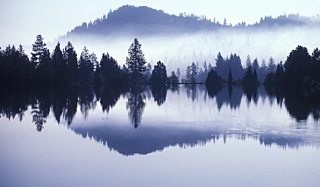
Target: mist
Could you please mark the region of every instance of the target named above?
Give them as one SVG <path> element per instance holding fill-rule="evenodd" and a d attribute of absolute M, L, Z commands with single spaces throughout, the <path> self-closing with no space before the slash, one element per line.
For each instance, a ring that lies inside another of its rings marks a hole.
<path fill-rule="evenodd" d="M 120 65 L 125 64 L 125 59 L 128 54 L 128 50 L 134 38 L 138 38 L 142 45 L 142 49 L 145 55 L 147 62 L 154 66 L 158 61 L 162 61 L 166 65 L 168 72 L 180 68 L 181 72 L 184 73 L 185 68 L 193 62 L 198 62 L 200 68 L 205 61 L 215 67 L 215 59 L 219 51 L 225 59 L 229 55 L 235 53 L 241 57 L 243 67 L 248 54 L 252 60 L 257 58 L 260 65 L 263 59 L 267 62 L 271 56 L 277 64 L 281 61 L 285 62 L 286 58 L 293 49 L 300 45 L 308 48 L 310 55 L 320 42 L 320 38 L 316 37 L 320 30 L 319 28 L 291 27 L 268 29 L 269 30 L 257 29 L 230 30 L 224 29 L 210 32 L 206 31 L 193 34 L 160 34 L 149 36 L 132 36 L 119 33 L 116 35 L 100 36 L 102 35 L 74 35 L 68 38 L 63 38 L 59 41 L 62 47 L 66 46 L 68 40 L 72 43 L 79 57 L 85 45 L 89 49 L 90 53 L 95 52 L 99 61 L 103 53 L 108 53 L 117 60 Z M 58 41 L 48 44 L 48 48 L 52 51 Z"/>

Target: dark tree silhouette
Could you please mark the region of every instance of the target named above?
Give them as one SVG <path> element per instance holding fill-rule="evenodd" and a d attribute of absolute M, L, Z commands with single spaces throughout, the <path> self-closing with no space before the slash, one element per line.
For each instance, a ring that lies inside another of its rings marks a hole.
<path fill-rule="evenodd" d="M 31 61 L 36 69 L 37 68 L 40 66 L 41 60 L 41 55 L 42 57 L 44 53 L 45 53 L 47 49 L 46 50 L 46 45 L 43 41 L 44 38 L 40 35 L 37 35 L 35 43 L 31 46 L 33 46 L 32 48 L 33 52 L 30 54 L 32 54 Z"/>
<path fill-rule="evenodd" d="M 249 66 L 243 78 L 242 82 L 244 87 L 255 87 L 259 86 L 259 83 L 256 71 L 255 69 L 253 72 L 252 74 L 252 70 L 251 66 Z"/>
<path fill-rule="evenodd" d="M 60 84 L 67 83 L 68 83 L 67 76 L 67 64 L 65 60 L 63 58 L 63 54 L 60 48 L 60 44 L 59 41 L 55 48 L 52 55 L 51 59 L 54 69 L 55 77 L 55 82 Z"/>
<path fill-rule="evenodd" d="M 46 49 L 40 59 L 40 65 L 37 69 L 37 76 L 38 82 L 47 83 L 53 83 L 54 79 L 54 68 L 50 57 L 50 53 L 48 49 Z"/>
<path fill-rule="evenodd" d="M 135 83 L 145 82 L 145 78 L 146 66 L 145 68 L 146 61 L 144 57 L 144 55 L 141 48 L 141 44 L 139 42 L 137 38 L 135 38 L 128 51 L 128 57 L 126 57 L 126 62 L 129 74 L 132 82 Z"/>
<path fill-rule="evenodd" d="M 168 77 L 167 76 L 166 66 L 160 61 L 159 62 L 158 60 L 157 65 L 155 65 L 151 75 L 150 82 L 153 86 L 165 85 L 167 82 Z"/>
<path fill-rule="evenodd" d="M 307 74 L 308 67 L 311 63 L 311 58 L 306 47 L 298 46 L 296 49 L 291 51 L 284 65 L 286 73 L 285 74 L 286 83 L 292 86 L 300 86 L 303 84 L 303 80 L 304 78 Z"/>
<path fill-rule="evenodd" d="M 276 66 L 278 65 L 276 65 L 274 60 L 271 56 L 268 63 L 267 71 L 270 72 L 275 72 L 276 70 Z"/>
<path fill-rule="evenodd" d="M 222 83 L 222 78 L 220 76 L 219 77 L 217 73 L 214 69 L 210 69 L 212 70 L 208 73 L 208 76 L 206 80 L 206 85 L 221 85 Z"/>
<path fill-rule="evenodd" d="M 100 63 L 100 69 L 102 77 L 100 77 L 100 78 L 102 82 L 114 84 L 115 83 L 119 83 L 123 80 L 121 78 L 121 74 L 122 74 L 119 66 L 116 60 L 107 53 L 108 54 L 103 54 Z M 96 70 L 99 71 L 99 69 Z M 96 73 L 98 73 L 97 71 Z"/>
<path fill-rule="evenodd" d="M 172 84 L 178 84 L 179 83 L 179 79 L 175 72 L 173 70 L 171 73 L 171 76 L 167 77 L 169 78 L 169 83 Z"/>
<path fill-rule="evenodd" d="M 75 51 L 73 46 L 72 45 L 69 41 L 63 52 L 64 59 L 67 63 L 68 67 L 67 66 L 68 76 L 68 82 L 78 82 L 79 80 L 79 73 L 77 59 L 77 55 Z"/>
<path fill-rule="evenodd" d="M 196 83 L 198 72 L 198 67 L 197 66 L 193 61 L 190 67 L 191 69 L 191 83 L 194 83 L 192 84 Z"/>
<path fill-rule="evenodd" d="M 227 80 L 228 78 L 230 68 L 231 69 L 233 77 L 233 80 L 237 80 L 242 78 L 243 74 L 243 68 L 241 64 L 241 60 L 240 57 L 235 54 L 230 54 L 230 57 L 227 57 L 226 60 L 222 57 L 221 53 L 219 52 L 216 59 L 216 70 L 219 76 L 223 77 L 222 78 Z"/>
<path fill-rule="evenodd" d="M 91 57 L 90 56 L 89 51 L 85 46 L 80 56 L 79 63 L 79 74 L 80 82 L 93 82 L 93 73 L 94 65 L 91 61 Z"/>

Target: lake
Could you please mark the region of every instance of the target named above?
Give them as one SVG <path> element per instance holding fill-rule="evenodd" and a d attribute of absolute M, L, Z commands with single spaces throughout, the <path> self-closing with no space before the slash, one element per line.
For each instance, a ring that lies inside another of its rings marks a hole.
<path fill-rule="evenodd" d="M 254 90 L 244 90 L 240 87 L 226 87 L 208 88 L 204 85 L 178 85 L 169 89 L 139 85 L 128 87 L 119 87 L 84 85 L 75 85 L 64 87 L 19 87 L 11 85 L 1 89 L 0 98 L 0 186 L 170 186 L 320 186 L 320 130 L 318 121 L 320 117 L 320 99 L 316 96 L 311 96 L 305 93 L 284 93 L 278 90 L 261 86 Z"/>

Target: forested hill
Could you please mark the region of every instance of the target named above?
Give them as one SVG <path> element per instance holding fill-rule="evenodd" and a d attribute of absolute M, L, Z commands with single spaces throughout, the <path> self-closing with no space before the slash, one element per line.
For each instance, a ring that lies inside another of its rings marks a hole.
<path fill-rule="evenodd" d="M 270 15 L 260 19 L 259 22 L 249 25 L 244 22 L 239 23 L 235 25 L 232 25 L 227 22 L 227 18 L 219 21 L 208 19 L 204 16 L 199 16 L 192 14 L 181 13 L 177 16 L 168 14 L 161 10 L 154 9 L 144 6 L 137 7 L 128 5 L 124 5 L 116 10 L 112 11 L 100 18 L 88 23 L 85 22 L 81 25 L 76 27 L 66 34 L 66 37 L 77 34 L 82 35 L 92 34 L 97 35 L 122 34 L 147 35 L 160 34 L 164 34 L 168 33 L 172 34 L 177 33 L 192 33 L 200 31 L 213 31 L 224 28 L 227 29 L 243 29 L 256 28 L 271 29 L 285 27 L 320 27 L 320 15 L 309 17 L 304 17 L 297 14 L 283 15 L 273 18 Z"/>

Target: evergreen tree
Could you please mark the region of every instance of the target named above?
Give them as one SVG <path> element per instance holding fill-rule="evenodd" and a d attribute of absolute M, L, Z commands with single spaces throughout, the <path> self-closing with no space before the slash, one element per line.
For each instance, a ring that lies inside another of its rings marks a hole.
<path fill-rule="evenodd" d="M 217 87 L 219 87 L 222 83 L 222 79 L 217 73 L 214 69 L 211 69 L 209 73 L 208 74 L 206 81 L 206 85 L 208 86 L 209 85 L 213 85 Z"/>
<path fill-rule="evenodd" d="M 286 83 L 287 83 L 292 86 L 301 86 L 303 83 L 304 79 L 308 73 L 308 68 L 311 64 L 311 58 L 306 47 L 298 46 L 296 49 L 291 51 L 284 65 L 285 71 L 285 75 Z"/>
<path fill-rule="evenodd" d="M 276 70 L 276 65 L 274 60 L 271 56 L 268 63 L 268 72 L 275 72 Z"/>
<path fill-rule="evenodd" d="M 241 60 L 239 56 L 235 54 L 231 54 L 229 59 L 227 63 L 230 70 L 230 67 L 232 72 L 233 78 L 233 80 L 238 80 L 242 78 L 243 74 L 243 68 L 241 64 Z M 227 78 L 226 76 L 225 78 Z"/>
<path fill-rule="evenodd" d="M 312 59 L 311 64 L 309 68 L 309 73 L 312 78 L 314 84 L 315 84 L 314 86 L 318 87 L 320 90 L 320 51 L 317 47 L 313 52 L 311 58 Z"/>
<path fill-rule="evenodd" d="M 31 61 L 36 69 L 38 67 L 40 66 L 40 61 L 41 57 L 46 51 L 46 45 L 43 41 L 44 38 L 40 35 L 37 35 L 35 43 L 31 46 L 34 46 L 32 47 L 33 51 L 31 54 L 32 54 Z"/>
<path fill-rule="evenodd" d="M 132 82 L 136 83 L 139 82 L 143 82 L 145 77 L 144 77 L 146 69 L 145 65 L 146 63 L 146 59 L 145 61 L 144 55 L 141 48 L 141 44 L 139 42 L 135 37 L 134 42 L 133 42 L 128 50 L 128 57 L 126 57 L 126 62 L 128 69 L 129 74 Z"/>
<path fill-rule="evenodd" d="M 196 83 L 196 81 L 198 73 L 197 69 L 198 69 L 196 64 L 193 62 L 192 63 L 190 69 L 191 67 L 191 83 Z"/>
<path fill-rule="evenodd" d="M 268 68 L 265 62 L 265 60 L 263 60 L 261 66 L 259 70 L 259 74 L 258 78 L 260 82 L 263 82 L 265 79 L 266 73 L 267 75 Z"/>
<path fill-rule="evenodd" d="M 55 82 L 60 83 L 67 83 L 67 66 L 66 62 L 63 58 L 63 56 L 62 52 L 60 48 L 60 44 L 59 41 L 55 48 L 52 55 L 52 58 L 51 58 L 54 69 Z"/>
<path fill-rule="evenodd" d="M 94 78 L 94 83 L 96 84 L 100 84 L 104 82 L 104 78 L 102 74 L 100 66 L 97 64 L 95 69 Z"/>
<path fill-rule="evenodd" d="M 251 67 L 252 63 L 251 65 L 251 60 L 249 55 L 247 55 L 246 65 L 246 69 L 249 69 L 247 68 Z"/>
<path fill-rule="evenodd" d="M 260 84 L 259 83 L 256 71 L 255 69 L 252 73 L 252 68 L 253 67 L 249 66 L 242 80 L 243 86 L 247 88 L 251 88 L 256 87 Z"/>
<path fill-rule="evenodd" d="M 40 61 L 40 65 L 37 69 L 38 80 L 41 82 L 46 83 L 53 83 L 54 79 L 54 68 L 50 57 L 50 53 L 48 49 L 47 48 L 41 56 Z"/>
<path fill-rule="evenodd" d="M 212 65 L 210 64 L 212 63 L 209 63 L 208 68 L 208 72 L 212 70 L 210 69 L 213 69 Z"/>
<path fill-rule="evenodd" d="M 275 77 L 275 83 L 278 84 L 283 84 L 284 78 L 284 74 L 285 74 L 282 62 L 282 60 L 277 66 Z"/>
<path fill-rule="evenodd" d="M 252 68 L 257 71 L 259 71 L 259 64 L 257 59 L 256 57 L 252 63 Z"/>
<path fill-rule="evenodd" d="M 78 64 L 77 59 L 77 55 L 71 43 L 72 42 L 68 42 L 68 43 L 63 52 L 63 56 L 65 61 L 67 62 L 68 80 L 70 82 L 78 82 L 79 80 Z"/>
<path fill-rule="evenodd" d="M 79 65 L 79 69 L 80 81 L 83 82 L 92 82 L 93 80 L 93 72 L 94 66 L 92 62 L 91 63 L 91 58 L 89 52 L 89 51 L 85 46 L 80 56 Z"/>
<path fill-rule="evenodd" d="M 166 83 L 167 81 L 167 74 L 166 67 L 160 60 L 159 62 L 158 60 L 157 65 L 155 65 L 151 75 L 150 81 L 152 85 L 156 86 L 157 85 L 162 85 Z"/>
<path fill-rule="evenodd" d="M 185 79 L 186 83 L 190 83 L 192 77 L 191 74 L 191 67 L 189 66 L 187 66 L 186 73 L 186 81 Z"/>
<path fill-rule="evenodd" d="M 173 72 L 172 70 L 171 75 L 169 78 L 170 83 L 173 84 L 178 84 L 179 82 L 179 81 L 178 77 L 174 71 Z"/>
<path fill-rule="evenodd" d="M 219 52 L 216 59 L 216 70 L 219 75 L 223 77 L 227 77 L 228 70 L 225 61 L 222 56 L 220 52 Z M 211 67 L 209 67 L 209 71 L 211 71 Z"/>
<path fill-rule="evenodd" d="M 121 78 L 121 75 L 120 68 L 117 62 L 114 58 L 109 55 L 109 53 L 105 54 L 103 53 L 100 63 L 101 71 L 104 78 L 104 81 L 107 83 L 119 83 Z M 122 67 L 124 67 L 123 72 L 127 73 L 127 70 L 125 66 Z"/>

